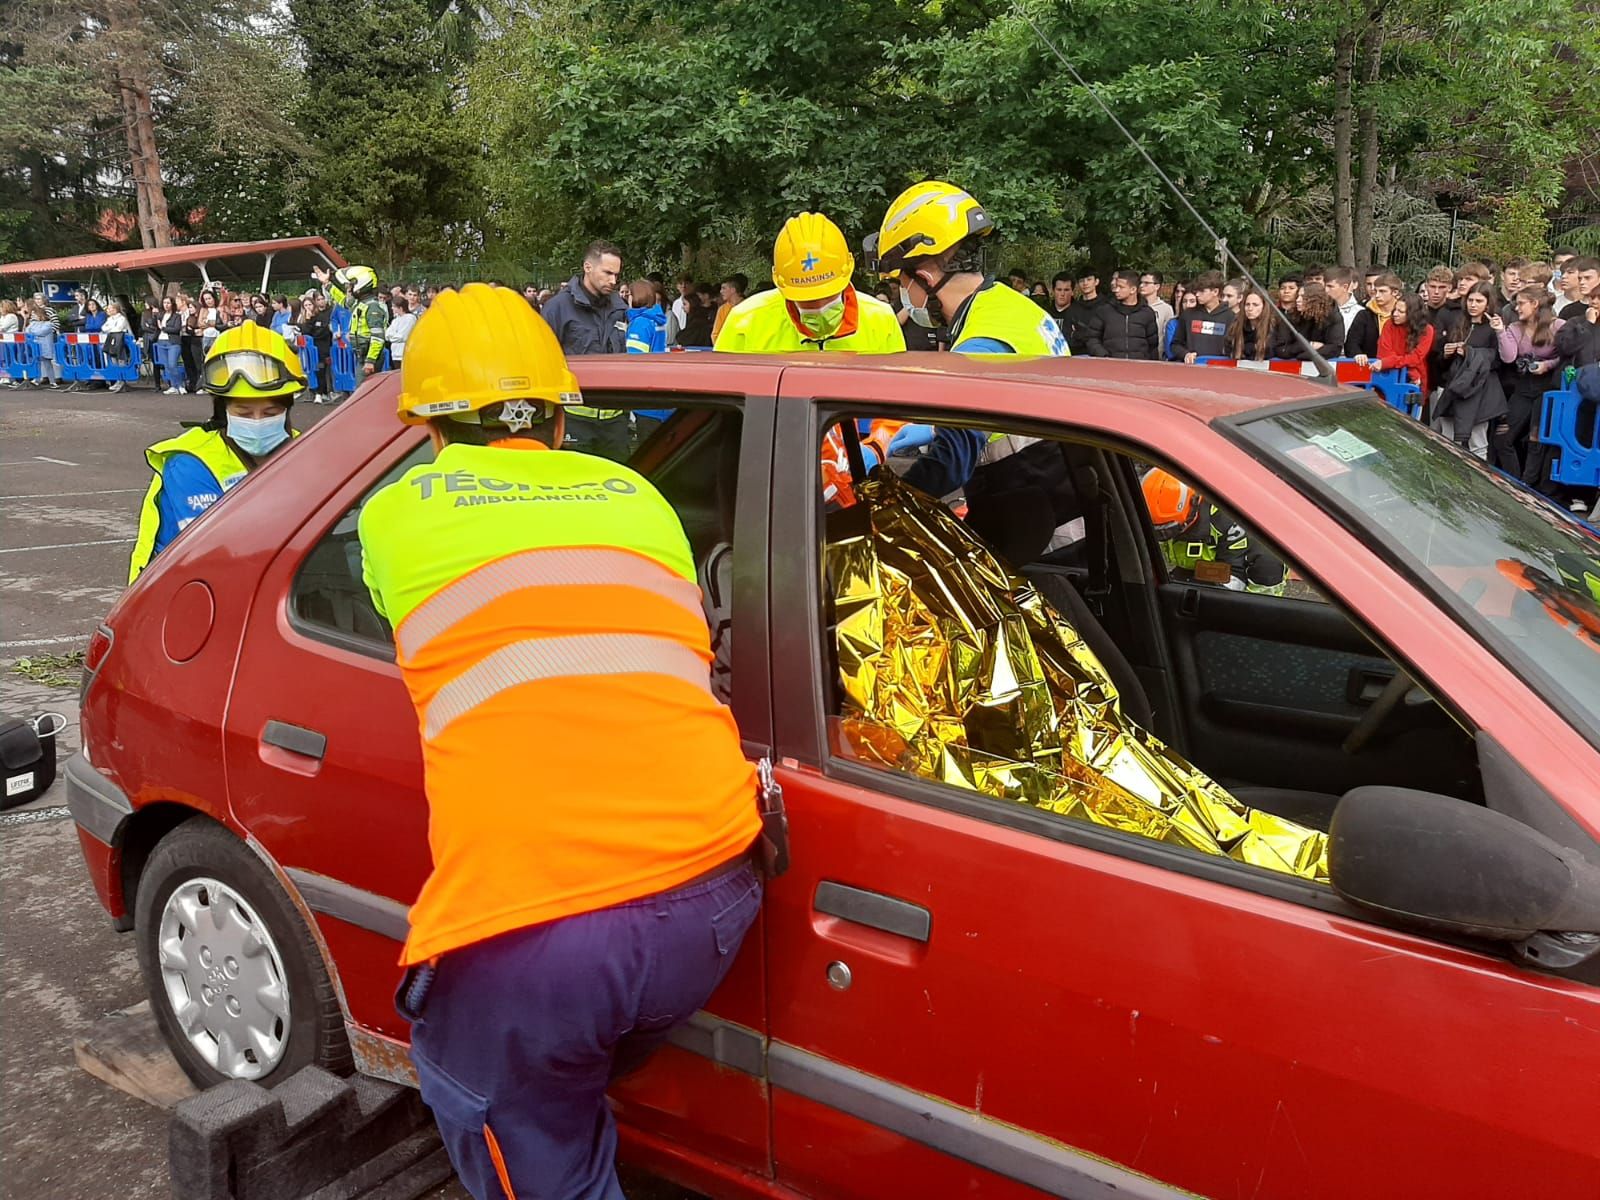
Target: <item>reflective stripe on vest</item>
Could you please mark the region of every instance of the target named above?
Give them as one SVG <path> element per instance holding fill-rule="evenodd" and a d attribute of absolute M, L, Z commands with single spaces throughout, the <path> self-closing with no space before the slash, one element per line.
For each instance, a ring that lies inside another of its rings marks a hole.
<path fill-rule="evenodd" d="M 453 582 L 425 600 L 404 618 L 394 633 L 402 659 L 412 659 L 428 642 L 478 609 L 504 595 L 519 590 L 588 585 L 622 586 L 652 592 L 681 606 L 697 619 L 704 619 L 699 587 L 645 555 L 621 549 L 577 547 L 528 550 L 495 560 Z"/>
<path fill-rule="evenodd" d="M 637 634 L 597 634 L 527 640 L 508 645 L 490 654 L 441 689 L 428 706 L 424 721 L 426 738 L 433 739 L 454 720 L 506 690 L 523 683 L 566 677 L 635 674 L 663 675 L 680 679 L 711 694 L 708 662 L 695 651 L 671 639 Z"/>

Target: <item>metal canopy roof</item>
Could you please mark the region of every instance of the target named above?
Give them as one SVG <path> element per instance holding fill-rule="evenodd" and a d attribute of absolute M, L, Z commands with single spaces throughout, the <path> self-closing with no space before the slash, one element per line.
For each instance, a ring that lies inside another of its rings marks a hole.
<path fill-rule="evenodd" d="M 152 273 L 165 282 L 244 282 L 256 287 L 269 266 L 275 276 L 291 278 L 309 278 L 312 266 L 346 266 L 345 260 L 320 236 L 248 242 L 186 243 L 161 248 L 112 251 L 0 265 L 0 277 L 71 277 L 92 272 Z"/>

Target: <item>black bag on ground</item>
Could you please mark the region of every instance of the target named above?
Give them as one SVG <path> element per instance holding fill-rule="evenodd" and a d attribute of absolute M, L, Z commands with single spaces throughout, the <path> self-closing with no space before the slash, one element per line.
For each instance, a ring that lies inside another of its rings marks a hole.
<path fill-rule="evenodd" d="M 0 765 L 3 769 L 4 795 L 0 797 L 0 809 L 8 809 L 35 799 L 51 786 L 56 776 L 56 736 L 66 725 L 64 717 L 56 713 L 45 713 L 30 719 L 0 718 Z"/>

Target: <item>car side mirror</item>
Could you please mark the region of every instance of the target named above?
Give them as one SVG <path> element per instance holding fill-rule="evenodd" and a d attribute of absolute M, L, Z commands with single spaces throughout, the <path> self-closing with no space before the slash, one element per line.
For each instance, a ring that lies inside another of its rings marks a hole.
<path fill-rule="evenodd" d="M 1600 934 L 1600 867 L 1528 826 L 1491 809 L 1432 793 L 1392 787 L 1361 787 L 1342 796 L 1333 814 L 1328 845 L 1330 883 L 1343 898 L 1405 924 L 1500 941 L 1521 942 L 1542 933 Z"/>

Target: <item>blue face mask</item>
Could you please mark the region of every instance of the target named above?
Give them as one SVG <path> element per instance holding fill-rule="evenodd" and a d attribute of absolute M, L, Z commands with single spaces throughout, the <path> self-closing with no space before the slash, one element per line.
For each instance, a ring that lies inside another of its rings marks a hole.
<path fill-rule="evenodd" d="M 262 457 L 269 454 L 290 437 L 287 427 L 287 413 L 261 418 L 247 418 L 228 413 L 227 418 L 227 435 L 241 450 L 253 457 Z"/>

